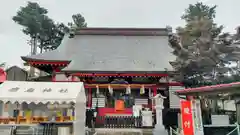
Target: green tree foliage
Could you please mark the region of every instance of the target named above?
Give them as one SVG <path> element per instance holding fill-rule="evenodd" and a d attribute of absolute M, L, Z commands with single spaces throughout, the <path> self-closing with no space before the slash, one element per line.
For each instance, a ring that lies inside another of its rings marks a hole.
<path fill-rule="evenodd" d="M 176 80 L 184 83 L 186 87 L 197 87 L 205 85 L 211 85 L 221 83 L 234 81 L 234 79 L 239 78 L 239 66 L 231 67 L 232 63 L 239 63 L 238 61 L 240 57 L 240 51 L 239 44 L 236 44 L 238 34 L 232 35 L 228 33 L 222 33 L 223 26 L 218 26 L 214 21 L 216 14 L 216 6 L 209 6 L 202 4 L 204 3 L 198 3 L 189 5 L 184 14 L 182 18 L 186 23 L 186 26 L 177 28 L 176 34 L 170 35 L 169 42 L 172 48 L 174 49 L 173 54 L 177 56 L 176 60 L 170 62 L 173 67 L 176 71 L 177 75 L 174 76 Z M 210 104 L 209 100 L 205 98 L 201 98 L 201 106 L 202 110 L 203 120 L 205 124 L 209 124 L 209 115 L 211 111 L 215 113 L 219 111 L 216 99 L 211 103 L 213 107 L 212 110 L 209 108 Z M 229 73 L 232 76 L 228 76 Z M 206 103 L 208 104 L 206 107 Z"/>
<path fill-rule="evenodd" d="M 49 50 L 53 50 L 57 48 L 60 44 L 66 32 L 67 33 L 69 30 L 69 28 L 65 25 L 63 23 L 59 23 L 55 24 L 52 20 L 52 23 L 48 23 L 46 26 L 46 29 L 42 29 L 41 33 L 39 37 L 39 47 L 42 53 L 42 50 L 46 50 L 45 51 Z"/>
<path fill-rule="evenodd" d="M 217 7 L 216 5 L 212 7 L 202 4 L 204 3 L 199 2 L 195 4 L 190 4 L 188 8 L 185 10 L 185 14 L 183 14 L 181 18 L 185 20 L 186 21 L 191 21 L 195 19 L 195 17 L 199 17 L 197 18 L 200 19 L 203 17 L 206 17 L 210 19 L 214 19 L 216 15 L 216 7 Z"/>
<path fill-rule="evenodd" d="M 23 30 L 24 34 L 29 35 L 34 44 L 33 50 L 34 50 L 32 54 L 36 54 L 36 49 L 37 45 L 39 47 L 41 52 L 48 50 L 52 50 L 57 48 L 60 44 L 63 38 L 65 33 L 69 32 L 74 25 L 75 29 L 78 28 L 87 27 L 87 22 L 86 24 L 84 17 L 80 14 L 72 15 L 73 23 L 69 23 L 69 26 L 64 25 L 66 24 L 56 22 L 52 19 L 47 16 L 48 10 L 43 7 L 41 7 L 38 3 L 34 2 L 28 2 L 28 4 L 24 7 L 20 7 L 20 9 L 17 13 L 12 19 L 17 23 L 22 26 L 23 26 Z"/>
<path fill-rule="evenodd" d="M 80 14 L 79 13 L 77 14 L 72 15 L 72 21 L 74 22 L 69 22 L 68 25 L 70 27 L 69 31 L 70 35 L 70 38 L 73 38 L 75 34 L 75 32 L 82 28 L 83 28 L 87 27 L 87 23 L 85 21 L 84 17 Z"/>
<path fill-rule="evenodd" d="M 71 27 L 82 28 L 87 27 L 87 23 L 85 22 L 85 18 L 80 14 L 79 13 L 77 14 L 72 15 L 72 18 L 73 22 L 69 22 L 68 25 Z"/>
<path fill-rule="evenodd" d="M 181 18 L 185 20 L 186 26 L 177 28 L 177 33 L 170 35 L 170 39 L 169 41 L 172 48 L 174 49 L 173 54 L 177 56 L 176 60 L 170 62 L 178 74 L 175 76 L 175 80 L 183 82 L 190 87 L 196 87 L 202 85 L 206 85 L 214 83 L 221 83 L 227 80 L 229 80 L 227 74 L 232 72 L 233 68 L 229 66 L 237 59 L 234 60 L 234 52 L 239 52 L 239 48 L 233 44 L 235 41 L 235 37 L 227 33 L 221 33 L 224 26 L 218 26 L 214 21 L 215 16 L 216 12 L 215 13 L 216 6 L 211 7 L 199 2 L 193 5 L 192 4 L 186 9 L 184 14 Z"/>
<path fill-rule="evenodd" d="M 30 35 L 30 37 L 34 38 L 38 35 L 40 30 L 41 30 L 41 25 L 43 21 L 45 21 L 46 14 L 48 13 L 47 9 L 44 8 L 39 6 L 37 3 L 32 2 L 28 2 L 27 6 L 23 7 L 20 7 L 20 9 L 14 17 L 12 18 L 15 22 L 24 27 L 23 30 L 23 31 L 26 35 Z"/>
<path fill-rule="evenodd" d="M 20 25 L 23 26 L 23 33 L 30 36 L 31 40 L 33 40 L 33 49 L 31 53 L 34 54 L 38 53 L 37 52 L 37 40 L 40 35 L 42 28 L 42 24 L 47 22 L 48 21 L 49 21 L 48 17 L 45 15 L 48 13 L 47 9 L 44 8 L 39 6 L 37 3 L 32 2 L 28 2 L 27 6 L 24 7 L 20 7 L 20 10 L 18 11 L 17 12 L 16 16 L 15 16 L 12 18 L 13 20 L 14 21 Z"/>
<path fill-rule="evenodd" d="M 2 68 L 6 66 L 6 63 L 4 62 L 2 63 L 0 63 L 0 68 Z"/>

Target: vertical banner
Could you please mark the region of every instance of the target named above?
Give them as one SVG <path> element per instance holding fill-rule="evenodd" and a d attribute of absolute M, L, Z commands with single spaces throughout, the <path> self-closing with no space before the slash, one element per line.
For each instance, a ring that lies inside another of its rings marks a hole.
<path fill-rule="evenodd" d="M 194 126 L 194 130 L 195 134 L 200 135 L 204 135 L 203 128 L 202 120 L 201 107 L 200 101 L 201 100 L 195 99 L 193 100 L 192 100 L 193 116 Z"/>
<path fill-rule="evenodd" d="M 186 135 L 194 135 L 193 120 L 192 112 L 191 101 L 181 100 L 181 112 L 182 124 L 183 134 Z"/>

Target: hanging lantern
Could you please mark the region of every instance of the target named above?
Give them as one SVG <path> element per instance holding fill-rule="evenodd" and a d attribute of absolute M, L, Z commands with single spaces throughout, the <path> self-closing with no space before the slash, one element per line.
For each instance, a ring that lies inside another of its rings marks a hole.
<path fill-rule="evenodd" d="M 99 95 L 100 94 L 99 87 L 100 86 L 96 85 L 96 94 Z"/>
<path fill-rule="evenodd" d="M 126 89 L 126 94 L 131 94 L 131 88 L 129 84 Z"/>
<path fill-rule="evenodd" d="M 113 90 L 109 84 L 108 89 L 110 94 L 112 95 L 113 94 Z"/>
<path fill-rule="evenodd" d="M 145 92 L 145 88 L 143 84 L 140 89 L 140 94 L 144 94 Z"/>

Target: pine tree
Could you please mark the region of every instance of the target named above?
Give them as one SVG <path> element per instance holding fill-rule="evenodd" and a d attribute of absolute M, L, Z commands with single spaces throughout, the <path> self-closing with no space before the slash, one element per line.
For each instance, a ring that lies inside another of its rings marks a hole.
<path fill-rule="evenodd" d="M 221 33 L 224 26 L 218 26 L 214 21 L 215 16 L 216 12 L 215 13 L 216 6 L 211 7 L 203 4 L 204 3 L 197 3 L 193 5 L 192 4 L 186 9 L 184 14 L 181 18 L 185 20 L 186 26 L 177 28 L 176 34 L 170 35 L 169 43 L 174 50 L 173 54 L 177 56 L 176 60 L 170 62 L 170 63 L 176 71 L 177 75 L 175 76 L 175 80 L 185 83 L 187 87 L 195 87 L 203 85 L 208 85 L 225 82 L 228 78 L 227 74 L 232 72 L 233 68 L 229 66 L 234 62 L 236 62 L 236 56 L 240 57 L 239 53 L 240 49 L 235 45 L 233 44 L 237 37 L 226 33 Z"/>

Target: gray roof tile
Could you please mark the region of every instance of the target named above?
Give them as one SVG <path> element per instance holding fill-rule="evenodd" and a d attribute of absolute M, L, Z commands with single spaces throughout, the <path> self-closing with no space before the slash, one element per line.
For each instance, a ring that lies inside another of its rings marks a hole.
<path fill-rule="evenodd" d="M 48 52 L 34 56 L 26 57 L 29 59 L 47 60 L 58 61 L 71 61 L 69 65 L 62 70 L 66 71 L 99 72 L 99 71 L 110 72 L 156 72 L 165 71 L 165 69 L 172 70 L 172 66 L 168 63 L 176 58 L 171 52 L 174 50 L 168 45 L 168 36 L 158 35 L 147 36 L 111 35 L 87 35 L 82 34 L 74 36 L 76 37 L 72 38 L 68 38 L 66 35 L 61 45 L 54 51 Z"/>
<path fill-rule="evenodd" d="M 65 49 L 65 45 L 69 43 L 68 42 L 69 39 L 67 34 L 63 39 L 61 45 L 55 50 L 54 50 L 47 52 L 41 53 L 36 55 L 28 56 L 22 56 L 22 59 L 27 61 L 30 60 L 51 61 L 70 61 L 71 59 L 70 60 L 69 54 L 66 54 Z"/>

